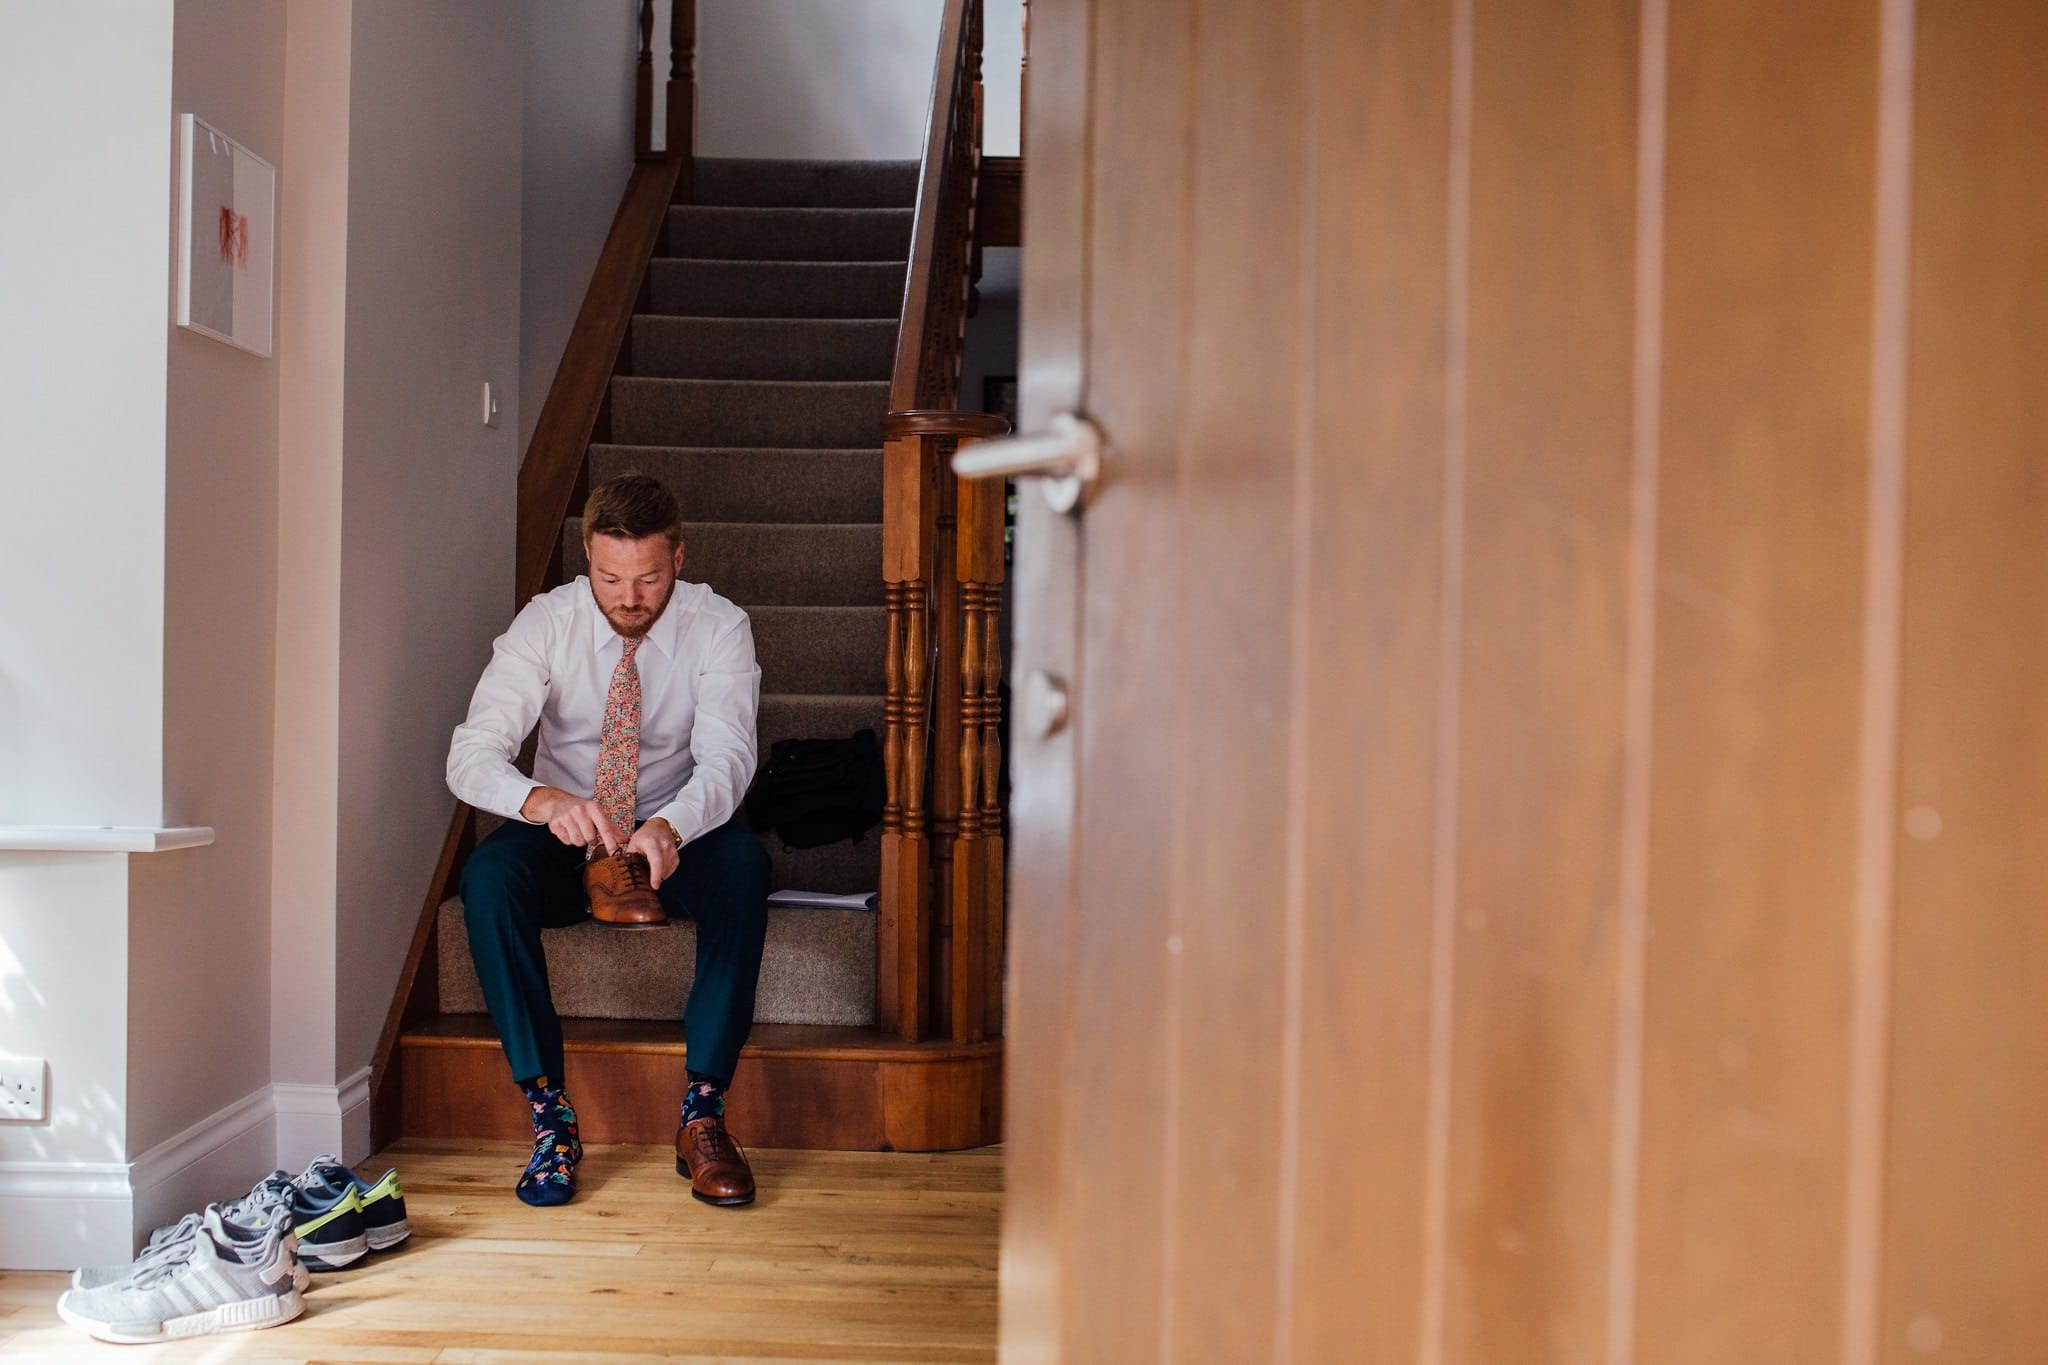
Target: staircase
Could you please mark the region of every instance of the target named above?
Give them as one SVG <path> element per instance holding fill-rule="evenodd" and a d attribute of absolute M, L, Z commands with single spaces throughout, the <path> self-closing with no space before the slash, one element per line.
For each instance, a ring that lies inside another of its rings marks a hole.
<path fill-rule="evenodd" d="M 1000 499 L 963 489 L 942 470 L 953 444 L 1005 430 L 999 419 L 957 411 L 959 369 L 971 292 L 979 131 L 980 0 L 943 0 L 931 113 L 921 160 L 886 164 L 693 158 L 694 0 L 672 0 L 666 152 L 653 149 L 652 0 L 641 0 L 634 166 L 518 475 L 517 603 L 585 570 L 578 513 L 591 484 L 634 469 L 665 481 L 684 509 L 685 579 L 704 582 L 748 611 L 764 679 L 758 741 L 879 731 L 889 788 L 882 826 L 862 841 L 800 852 L 767 840 L 779 889 L 879 895 L 879 911 L 771 909 L 755 1026 L 727 1102 L 735 1132 L 761 1147 L 939 1150 L 996 1142 L 1002 1132 L 1000 702 L 995 618 L 1000 604 Z M 456 889 L 466 856 L 498 821 L 457 806 L 431 877 L 371 1072 L 376 1139 L 524 1137 L 526 1108 L 510 1081 L 472 969 Z M 588 924 L 542 935 L 586 1140 L 659 1144 L 671 1138 L 686 1049 L 679 1020 L 694 964 L 694 925 L 625 933 Z"/>
<path fill-rule="evenodd" d="M 685 579 L 703 582 L 749 611 L 763 677 L 758 737 L 763 758 L 778 739 L 883 731 L 887 624 L 882 581 L 883 458 L 880 435 L 901 310 L 917 180 L 917 164 L 697 159 L 693 203 L 670 206 L 587 459 L 591 484 L 634 470 L 662 479 L 684 509 Z M 969 1145 L 994 1135 L 1000 1057 L 996 1047 L 903 1042 L 876 1031 L 876 918 L 870 910 L 771 909 L 754 1032 L 731 1098 L 735 1129 L 757 1144 L 905 1148 Z M 571 1083 L 593 1141 L 660 1142 L 668 1137 L 684 1051 L 679 1018 L 694 968 L 695 926 L 684 921 L 627 934 L 591 923 L 543 932 L 552 987 L 566 1026 Z M 449 1136 L 517 1132 L 519 1121 L 471 962 L 459 899 L 440 905 L 432 954 L 440 1011 L 398 1039 L 406 1132 Z M 868 894 L 880 884 L 879 830 L 858 841 L 796 851 L 767 836 L 777 889 Z M 892 1111 L 889 1092 L 945 1094 L 933 1064 L 967 1082 L 961 1102 Z M 587 569 L 578 517 L 560 527 L 560 577 L 566 582 Z M 480 816 L 479 837 L 498 822 Z"/>
<path fill-rule="evenodd" d="M 685 579 L 704 583 L 749 611 L 764 680 L 757 736 L 763 758 L 778 739 L 883 731 L 886 614 L 882 598 L 882 454 L 879 437 L 898 325 L 917 177 L 916 164 L 700 159 L 695 166 L 696 203 L 671 207 L 619 374 L 611 382 L 610 440 L 590 446 L 592 483 L 636 470 L 663 480 L 684 509 Z M 772 910 L 757 1009 L 758 1023 L 867 1026 L 875 1023 L 875 914 L 807 908 Z M 685 920 L 658 931 L 623 935 L 594 924 L 543 933 L 557 1005 L 566 1018 L 673 1020 L 694 968 L 695 928 Z M 879 886 L 879 831 L 856 841 L 797 851 L 768 836 L 776 889 L 871 893 Z M 483 1012 L 457 900 L 441 908 L 440 991 L 445 1012 Z M 586 572 L 579 519 L 562 526 L 563 578 Z"/>

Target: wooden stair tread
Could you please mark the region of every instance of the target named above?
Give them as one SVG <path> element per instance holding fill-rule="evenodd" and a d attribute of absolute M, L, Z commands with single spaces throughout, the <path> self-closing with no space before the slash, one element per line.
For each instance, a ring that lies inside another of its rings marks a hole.
<path fill-rule="evenodd" d="M 749 1144 L 780 1148 L 929 1151 L 979 1147 L 1002 1137 L 1003 1059 L 1002 1041 L 907 1043 L 871 1028 L 756 1024 L 728 1099 L 728 1119 Z M 489 1017 L 470 1013 L 429 1017 L 400 1035 L 392 1057 L 409 1137 L 519 1139 L 529 1133 L 530 1112 L 511 1079 Z M 565 1083 L 577 1099 L 585 1141 L 659 1144 L 672 1140 L 685 1064 L 681 1023 L 565 1018 Z"/>
<path fill-rule="evenodd" d="M 755 1024 L 741 1057 L 887 1061 L 900 1064 L 942 1062 L 996 1055 L 1002 1051 L 1001 1039 L 959 1044 L 942 1038 L 909 1043 L 890 1033 L 869 1027 L 790 1024 Z M 684 1037 L 681 1022 L 566 1018 L 562 1019 L 565 1048 L 573 1052 L 622 1052 L 683 1055 Z M 423 1021 L 402 1034 L 401 1047 L 497 1049 L 500 1042 L 488 1016 L 480 1014 L 445 1014 Z"/>

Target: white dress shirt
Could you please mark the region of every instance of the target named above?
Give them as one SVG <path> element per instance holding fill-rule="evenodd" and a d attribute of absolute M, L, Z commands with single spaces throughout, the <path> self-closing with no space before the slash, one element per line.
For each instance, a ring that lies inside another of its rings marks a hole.
<path fill-rule="evenodd" d="M 586 577 L 533 598 L 493 645 L 493 656 L 477 687 L 465 722 L 454 731 L 447 767 L 448 785 L 458 798 L 480 809 L 524 822 L 521 807 L 535 786 L 548 785 L 588 798 L 593 792 L 601 726 L 613 672 L 623 651 L 623 641 L 597 606 Z M 681 582 L 635 656 L 642 692 L 636 819 L 665 818 L 687 842 L 724 824 L 739 807 L 757 766 L 756 720 L 761 678 L 747 614 L 703 584 Z M 539 738 L 532 778 L 519 773 L 513 759 L 538 720 Z"/>

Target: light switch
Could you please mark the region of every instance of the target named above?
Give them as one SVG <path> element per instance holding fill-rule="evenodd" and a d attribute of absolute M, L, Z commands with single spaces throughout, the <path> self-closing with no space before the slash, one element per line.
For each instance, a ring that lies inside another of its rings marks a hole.
<path fill-rule="evenodd" d="M 494 428 L 498 426 L 499 408 L 493 392 L 493 385 L 488 381 L 484 381 L 482 388 L 482 422 L 487 427 Z"/>

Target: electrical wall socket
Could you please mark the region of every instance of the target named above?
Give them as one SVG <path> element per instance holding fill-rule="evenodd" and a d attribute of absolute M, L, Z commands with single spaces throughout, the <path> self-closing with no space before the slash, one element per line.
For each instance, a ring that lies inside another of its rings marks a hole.
<path fill-rule="evenodd" d="M 0 1056 L 0 1121 L 40 1121 L 46 1116 L 47 1062 L 40 1058 L 15 1058 Z"/>

